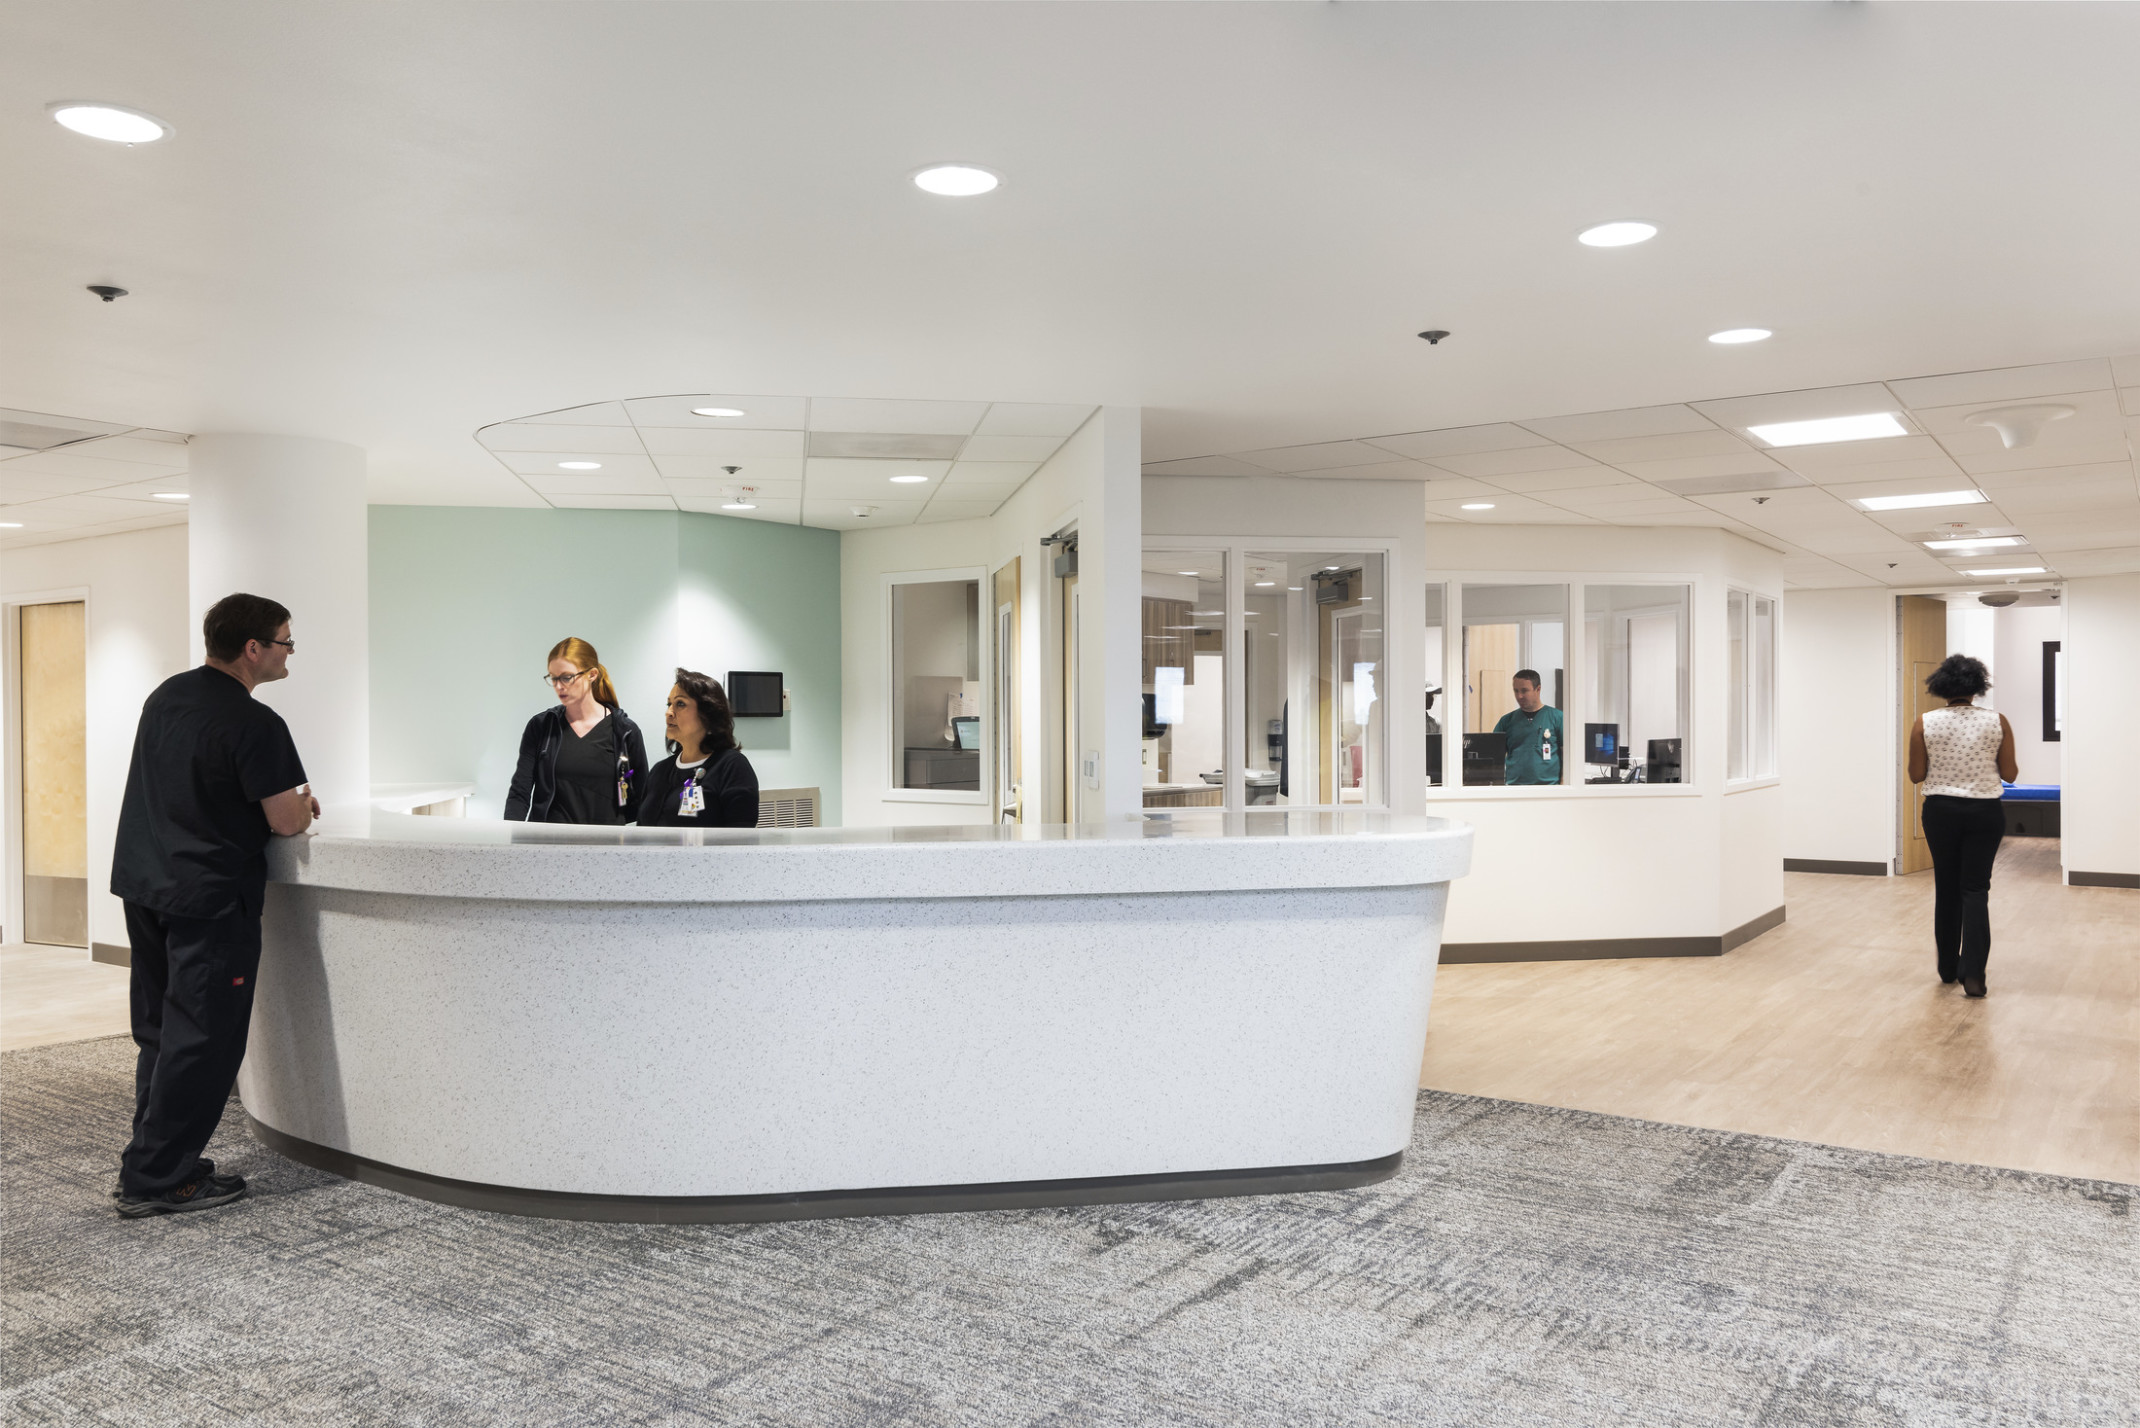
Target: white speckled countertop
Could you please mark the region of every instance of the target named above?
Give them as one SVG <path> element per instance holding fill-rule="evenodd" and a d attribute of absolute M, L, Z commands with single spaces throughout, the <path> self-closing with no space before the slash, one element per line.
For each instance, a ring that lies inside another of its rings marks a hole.
<path fill-rule="evenodd" d="M 580 902 L 780 902 L 896 898 L 969 898 L 1412 886 L 1445 883 L 1468 872 L 1473 829 L 1454 820 L 1363 812 L 1191 812 L 1167 818 L 1087 825 L 1002 825 L 795 830 L 614 829 L 421 816 L 362 810 L 324 820 L 308 836 L 270 840 L 270 880 L 293 885 L 440 897 Z"/>

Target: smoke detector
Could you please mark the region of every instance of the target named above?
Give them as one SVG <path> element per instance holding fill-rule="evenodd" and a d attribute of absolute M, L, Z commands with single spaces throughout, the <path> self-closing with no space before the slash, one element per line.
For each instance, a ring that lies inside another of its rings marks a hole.
<path fill-rule="evenodd" d="M 2076 408 L 2063 404 L 2033 404 L 2000 408 L 1977 412 L 1965 418 L 1965 424 L 1997 430 L 2006 449 L 2025 448 L 2034 444 L 2043 426 L 2049 422 L 2074 416 Z"/>
<path fill-rule="evenodd" d="M 866 519 L 873 516 L 878 508 L 873 505 L 856 504 L 850 507 L 851 514 L 856 518 Z"/>

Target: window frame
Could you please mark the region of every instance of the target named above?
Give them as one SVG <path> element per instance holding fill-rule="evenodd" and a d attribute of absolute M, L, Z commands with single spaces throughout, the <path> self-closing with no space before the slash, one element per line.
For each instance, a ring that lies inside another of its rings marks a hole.
<path fill-rule="evenodd" d="M 929 570 L 886 572 L 880 576 L 882 670 L 879 683 L 883 698 L 881 746 L 885 757 L 885 788 L 881 801 L 923 804 L 989 807 L 995 792 L 987 786 L 994 758 L 993 697 L 994 662 L 991 651 L 994 611 L 990 571 L 984 564 Z M 979 751 L 982 787 L 976 790 L 914 789 L 897 786 L 905 763 L 893 709 L 904 694 L 898 687 L 893 592 L 895 585 L 975 582 L 981 594 L 979 608 L 981 623 L 974 636 L 978 646 L 982 747 Z"/>
<path fill-rule="evenodd" d="M 1444 586 L 1442 689 L 1456 692 L 1443 727 L 1457 729 L 1456 755 L 1446 731 L 1443 746 L 1443 783 L 1435 785 L 1422 770 L 1423 792 L 1431 813 L 1433 805 L 1482 799 L 1519 802 L 1576 798 L 1634 799 L 1699 797 L 1710 791 L 1703 780 L 1709 765 L 1706 741 L 1696 736 L 1701 722 L 1699 676 L 1704 600 L 1717 590 L 1715 581 L 1692 572 L 1429 568 L 1422 583 Z M 1580 729 L 1587 716 L 1587 653 L 1583 636 L 1587 614 L 1582 588 L 1588 585 L 1684 587 L 1688 592 L 1687 631 L 1688 743 L 1684 751 L 1681 784 L 1587 785 L 1576 774 L 1583 766 L 1563 753 L 1561 784 L 1540 786 L 1468 786 L 1461 783 L 1461 731 L 1466 711 L 1462 669 L 1464 594 L 1466 585 L 1559 585 L 1565 590 L 1564 677 L 1570 693 L 1563 715 L 1564 728 Z"/>

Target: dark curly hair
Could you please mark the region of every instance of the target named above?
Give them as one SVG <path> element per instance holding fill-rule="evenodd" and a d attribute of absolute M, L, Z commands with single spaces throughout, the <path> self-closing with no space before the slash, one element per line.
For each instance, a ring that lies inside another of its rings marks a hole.
<path fill-rule="evenodd" d="M 701 754 L 711 756 L 738 747 L 734 735 L 734 716 L 723 686 L 708 675 L 678 667 L 675 671 L 674 683 L 695 705 L 706 732 Z M 676 742 L 664 740 L 671 753 L 680 751 Z"/>
<path fill-rule="evenodd" d="M 1949 655 L 1926 680 L 1926 689 L 1933 696 L 1950 701 L 1971 699 L 1987 692 L 1991 687 L 1990 671 L 1979 659 L 1958 653 Z"/>

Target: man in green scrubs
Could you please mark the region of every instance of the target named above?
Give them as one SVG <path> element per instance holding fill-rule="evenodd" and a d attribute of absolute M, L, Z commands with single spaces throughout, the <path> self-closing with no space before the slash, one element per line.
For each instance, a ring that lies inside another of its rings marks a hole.
<path fill-rule="evenodd" d="M 1518 670 L 1512 678 L 1512 690 L 1520 708 L 1501 717 L 1494 729 L 1505 737 L 1507 746 L 1504 767 L 1504 782 L 1508 785 L 1556 785 L 1560 783 L 1563 730 L 1561 710 L 1542 704 L 1541 677 L 1536 670 Z"/>

